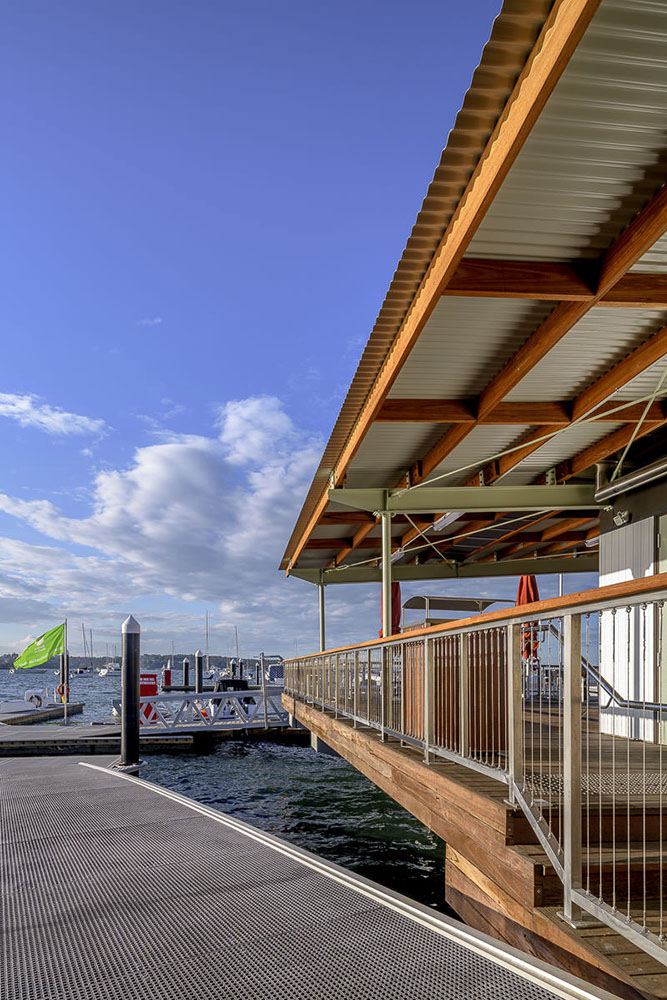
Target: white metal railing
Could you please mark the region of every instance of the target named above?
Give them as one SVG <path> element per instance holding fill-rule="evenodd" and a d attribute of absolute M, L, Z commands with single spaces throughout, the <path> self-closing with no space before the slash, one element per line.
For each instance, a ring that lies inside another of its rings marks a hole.
<path fill-rule="evenodd" d="M 197 694 L 164 693 L 140 698 L 140 722 L 144 731 L 148 728 L 174 732 L 197 729 L 207 730 L 269 728 L 287 725 L 288 715 L 281 705 L 282 686 L 267 686 L 265 692 L 260 689 L 255 689 Z"/>
<path fill-rule="evenodd" d="M 508 784 L 509 798 L 523 810 L 564 886 L 563 918 L 575 924 L 585 913 L 610 925 L 667 965 L 666 917 L 663 896 L 663 839 L 667 830 L 667 753 L 662 761 L 667 734 L 667 684 L 664 630 L 666 582 L 661 576 L 662 589 L 647 590 L 646 580 L 617 597 L 614 588 L 600 589 L 598 600 L 547 602 L 557 610 L 488 615 L 411 634 L 285 661 L 285 693 L 317 708 L 351 720 L 353 726 L 377 729 L 383 740 L 394 738 L 422 748 L 426 763 L 437 757 L 453 760 Z"/>

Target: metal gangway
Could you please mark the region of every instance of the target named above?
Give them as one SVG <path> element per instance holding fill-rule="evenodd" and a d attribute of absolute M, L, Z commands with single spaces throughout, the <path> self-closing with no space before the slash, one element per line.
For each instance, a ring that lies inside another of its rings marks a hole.
<path fill-rule="evenodd" d="M 140 699 L 140 718 L 142 734 L 158 732 L 172 734 L 228 732 L 256 729 L 286 728 L 289 723 L 288 713 L 282 707 L 281 700 L 283 685 L 265 685 L 257 688 L 198 693 L 163 692 Z"/>

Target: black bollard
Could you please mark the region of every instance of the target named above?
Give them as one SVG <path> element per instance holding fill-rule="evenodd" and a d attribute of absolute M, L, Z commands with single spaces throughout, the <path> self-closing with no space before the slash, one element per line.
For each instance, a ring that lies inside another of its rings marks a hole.
<path fill-rule="evenodd" d="M 183 677 L 183 687 L 186 688 L 190 685 L 190 662 L 187 657 L 183 659 L 182 667 Z"/>
<path fill-rule="evenodd" d="M 140 626 L 133 616 L 129 616 L 122 624 L 121 727 L 121 754 L 119 763 L 120 767 L 135 767 L 139 765 L 140 699 Z"/>
<path fill-rule="evenodd" d="M 203 653 L 198 649 L 195 653 L 195 693 L 202 693 L 203 689 Z"/>

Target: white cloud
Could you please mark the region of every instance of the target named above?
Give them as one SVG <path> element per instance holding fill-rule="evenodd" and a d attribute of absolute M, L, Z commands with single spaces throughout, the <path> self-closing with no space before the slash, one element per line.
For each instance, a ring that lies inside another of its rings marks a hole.
<path fill-rule="evenodd" d="M 153 317 L 147 317 L 137 321 L 137 325 L 145 327 L 153 327 L 161 325 L 163 322 L 163 318 L 159 316 Z"/>
<path fill-rule="evenodd" d="M 104 420 L 71 413 L 42 402 L 34 394 L 18 394 L 0 393 L 0 415 L 16 421 L 22 426 L 35 428 L 52 435 L 93 434 L 103 433 L 107 428 Z"/>
<path fill-rule="evenodd" d="M 136 450 L 130 467 L 98 472 L 92 484 L 89 514 L 84 517 L 69 517 L 51 500 L 25 500 L 0 493 L 0 510 L 39 531 L 50 543 L 42 547 L 0 537 L 0 554 L 17 579 L 39 588 L 29 595 L 36 601 L 55 596 L 72 615 L 107 620 L 117 612 L 140 614 L 141 606 L 160 594 L 184 614 L 183 600 L 201 602 L 217 609 L 213 618 L 225 630 L 237 623 L 249 643 L 251 630 L 259 647 L 292 649 L 295 622 L 303 612 L 299 601 L 292 609 L 294 581 L 287 584 L 277 567 L 321 450 L 321 443 L 298 430 L 275 397 L 252 398 L 229 403 L 220 409 L 216 436 L 178 435 Z M 158 648 L 167 649 L 166 640 L 154 640 Z"/>

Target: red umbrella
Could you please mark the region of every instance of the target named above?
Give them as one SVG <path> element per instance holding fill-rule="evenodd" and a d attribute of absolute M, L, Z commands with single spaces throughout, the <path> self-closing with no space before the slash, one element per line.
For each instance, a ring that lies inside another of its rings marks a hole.
<path fill-rule="evenodd" d="M 516 601 L 517 606 L 534 603 L 540 600 L 535 575 L 524 575 L 520 577 Z M 536 656 L 539 646 L 539 635 L 535 626 L 525 624 L 522 628 L 522 647 L 524 659 L 531 659 Z"/>
<path fill-rule="evenodd" d="M 392 582 L 391 589 L 391 634 L 396 634 L 400 633 L 401 605 L 401 591 L 400 582 Z M 381 609 L 383 599 L 381 590 Z M 382 637 L 382 629 L 380 629 L 379 636 Z"/>

